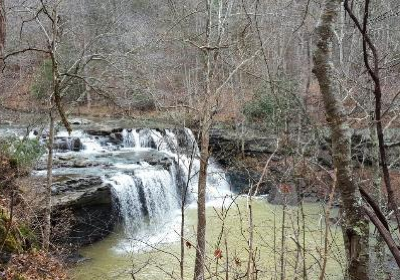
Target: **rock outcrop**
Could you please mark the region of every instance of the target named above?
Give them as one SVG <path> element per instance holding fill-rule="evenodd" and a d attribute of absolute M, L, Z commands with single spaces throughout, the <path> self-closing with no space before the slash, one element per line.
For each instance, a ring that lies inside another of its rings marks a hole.
<path fill-rule="evenodd" d="M 210 136 L 210 148 L 213 156 L 226 170 L 231 184 L 234 191 L 241 193 L 247 193 L 249 186 L 257 183 L 261 175 L 261 171 L 263 166 L 274 151 L 276 147 L 276 136 L 245 135 L 241 138 L 240 133 L 236 133 L 232 130 L 220 128 L 211 129 Z M 259 194 L 269 194 L 268 200 L 272 203 L 282 203 L 282 196 L 279 190 L 279 185 L 283 183 L 290 184 L 293 189 L 304 188 L 298 184 L 299 178 L 289 174 L 281 167 L 279 167 L 280 163 L 285 156 L 290 157 L 290 152 L 281 149 L 273 160 L 267 178 L 264 178 Z M 352 129 L 352 149 L 354 166 L 356 167 L 362 164 L 367 166 L 372 164 L 371 148 L 373 144 L 371 140 L 369 129 Z M 304 156 L 315 157 L 313 161 L 328 170 L 333 169 L 330 132 L 326 129 L 321 129 L 319 139 L 310 138 L 311 143 L 307 144 L 315 149 Z M 385 142 L 387 150 L 389 164 L 396 169 L 400 167 L 400 129 L 389 129 L 385 131 Z M 325 195 L 317 191 L 313 191 L 313 187 L 301 194 L 309 201 L 315 201 L 320 199 Z M 297 201 L 293 197 L 290 202 Z M 320 168 L 316 164 L 316 169 Z M 255 166 L 258 162 L 259 166 Z"/>
<path fill-rule="evenodd" d="M 91 176 L 76 178 L 67 178 L 57 183 L 53 184 L 52 190 L 53 196 L 53 225 L 55 228 L 63 226 L 57 223 L 65 223 L 68 228 L 68 232 L 56 241 L 69 244 L 74 244 L 80 246 L 90 244 L 103 238 L 109 234 L 113 229 L 116 223 L 116 213 L 113 207 L 111 189 L 110 185 L 104 184 L 101 177 Z M 67 214 L 68 221 L 65 221 L 65 212 Z M 64 219 L 58 219 L 61 215 Z"/>

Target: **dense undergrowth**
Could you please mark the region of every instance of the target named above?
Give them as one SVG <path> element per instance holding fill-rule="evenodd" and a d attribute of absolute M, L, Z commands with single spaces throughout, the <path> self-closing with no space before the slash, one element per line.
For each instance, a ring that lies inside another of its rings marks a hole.
<path fill-rule="evenodd" d="M 48 279 L 66 279 L 63 263 L 56 256 L 56 252 L 47 252 L 41 251 L 41 244 L 40 217 L 28 214 L 32 211 L 26 202 L 27 200 L 21 185 L 22 180 L 30 175 L 30 170 L 43 153 L 44 149 L 37 140 L 13 138 L 8 138 L 0 142 L 0 257 L 0 279 L 13 280 Z"/>

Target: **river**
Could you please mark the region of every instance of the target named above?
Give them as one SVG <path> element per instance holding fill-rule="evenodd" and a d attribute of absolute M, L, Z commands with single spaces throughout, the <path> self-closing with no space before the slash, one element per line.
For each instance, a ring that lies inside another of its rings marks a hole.
<path fill-rule="evenodd" d="M 95 175 L 100 177 L 103 183 L 111 186 L 120 217 L 117 228 L 103 240 L 80 249 L 80 253 L 86 259 L 69 270 L 71 278 L 78 280 L 101 279 L 144 279 L 148 280 L 171 279 L 180 279 L 180 239 L 182 190 L 187 187 L 184 234 L 185 242 L 184 279 L 192 279 L 195 252 L 196 204 L 197 176 L 199 168 L 198 145 L 192 132 L 188 129 L 155 129 L 126 127 L 107 129 L 77 129 L 69 136 L 64 130 L 57 133 L 55 149 L 56 167 L 53 172 L 56 177 L 79 176 Z M 265 197 L 255 197 L 251 202 L 248 196 L 239 196 L 232 192 L 224 171 L 214 160 L 210 159 L 207 184 L 207 224 L 206 277 L 217 279 L 240 279 L 245 277 L 248 266 L 249 252 L 249 202 L 252 206 L 253 228 L 252 265 L 258 279 L 293 279 L 297 276 L 307 275 L 307 279 L 318 279 L 325 257 L 327 262 L 325 279 L 342 279 L 344 258 L 341 231 L 338 226 L 328 226 L 328 239 L 325 239 L 325 229 L 324 206 L 316 203 L 305 203 L 303 207 L 271 205 Z M 44 176 L 46 170 L 33 172 L 37 176 Z M 30 138 L 37 138 L 37 133 L 31 131 Z"/>
<path fill-rule="evenodd" d="M 129 242 L 122 231 L 114 233 L 102 241 L 82 249 L 80 254 L 89 259 L 74 267 L 71 271 L 72 278 L 77 280 L 102 279 L 145 279 L 149 280 L 170 279 L 179 279 L 180 274 L 179 265 L 180 244 L 179 239 L 179 217 L 176 215 L 176 225 L 163 233 L 169 241 L 159 244 L 150 243 L 151 236 L 146 237 L 142 236 L 144 244 L 149 242 L 152 246 L 141 246 L 140 250 L 132 249 L 138 247 L 138 241 Z M 248 212 L 247 207 L 248 199 L 244 197 L 238 197 L 229 209 L 224 222 L 224 234 L 220 237 L 222 226 L 222 217 L 226 210 L 220 207 L 208 207 L 207 212 L 208 221 L 207 234 L 207 265 L 209 270 L 208 275 L 218 274 L 220 278 L 225 276 L 226 261 L 228 263 L 230 279 L 244 275 L 246 270 L 248 257 Z M 282 206 L 271 205 L 263 198 L 253 199 L 254 227 L 254 243 L 256 264 L 259 271 L 257 279 L 280 279 L 280 260 L 282 244 Z M 321 265 L 325 240 L 323 234 L 325 227 L 322 206 L 316 203 L 309 203 L 304 206 L 306 218 L 305 222 L 306 268 L 308 279 L 318 279 Z M 301 274 L 301 257 L 296 266 L 297 250 L 296 242 L 302 242 L 302 231 L 298 232 L 297 221 L 298 207 L 288 207 L 285 211 L 287 220 L 285 229 L 284 262 L 285 279 L 294 279 L 294 270 Z M 343 279 L 343 269 L 341 265 L 344 261 L 341 231 L 331 226 L 329 236 L 327 272 L 324 279 Z M 190 206 L 185 212 L 187 220 L 185 237 L 191 244 L 195 244 L 196 209 Z M 185 279 L 192 279 L 195 249 L 185 246 Z M 221 248 L 223 258 L 218 260 L 214 257 L 214 253 L 217 248 Z"/>

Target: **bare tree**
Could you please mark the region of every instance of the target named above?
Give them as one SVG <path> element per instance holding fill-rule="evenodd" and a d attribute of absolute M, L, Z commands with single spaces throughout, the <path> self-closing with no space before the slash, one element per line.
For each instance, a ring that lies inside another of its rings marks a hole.
<path fill-rule="evenodd" d="M 50 132 L 48 142 L 47 180 L 44 199 L 45 202 L 42 246 L 45 251 L 49 250 L 51 231 L 51 209 L 52 205 L 51 200 L 52 173 L 53 165 L 53 151 L 54 136 L 56 112 L 58 112 L 62 122 L 68 132 L 71 132 L 71 128 L 66 116 L 62 103 L 62 92 L 66 87 L 65 83 L 66 79 L 61 73 L 59 63 L 59 51 L 58 49 L 61 38 L 61 20 L 59 13 L 60 4 L 57 0 L 53 3 L 40 1 L 35 8 L 23 6 L 32 17 L 28 22 L 34 22 L 38 27 L 45 39 L 41 46 L 37 47 L 30 47 L 15 51 L 4 56 L 5 60 L 11 57 L 27 52 L 33 52 L 45 54 L 50 59 L 52 74 L 51 81 L 52 87 L 47 98 L 48 102 L 46 109 L 48 113 L 50 126 L 49 129 Z"/>
<path fill-rule="evenodd" d="M 316 49 L 314 55 L 314 67 L 313 71 L 317 78 L 319 83 L 327 117 L 332 136 L 333 154 L 334 164 L 337 171 L 337 188 L 340 193 L 342 201 L 342 209 L 344 216 L 343 234 L 348 261 L 348 275 L 350 279 L 369 279 L 368 270 L 369 257 L 368 246 L 369 231 L 368 222 L 364 216 L 362 206 L 360 193 L 352 176 L 351 149 L 351 141 L 348 122 L 344 107 L 339 96 L 340 88 L 335 71 L 333 57 L 333 44 L 335 28 L 335 24 L 338 18 L 341 4 L 341 0 L 326 0 L 324 3 L 324 8 L 320 18 L 320 22 L 315 31 L 317 36 Z"/>
<path fill-rule="evenodd" d="M 384 138 L 384 133 L 382 121 L 382 96 L 383 94 L 381 84 L 379 60 L 380 62 L 378 50 L 369 35 L 368 24 L 370 11 L 370 0 L 364 0 L 364 10 L 362 23 L 358 20 L 349 4 L 349 0 L 345 0 L 344 4 L 347 12 L 355 24 L 357 29 L 362 34 L 363 58 L 365 67 L 374 84 L 375 109 L 374 114 L 374 120 L 376 124 L 381 166 L 382 166 L 383 177 L 388 195 L 388 201 L 391 208 L 394 212 L 398 225 L 400 225 L 400 215 L 397 203 L 395 197 L 394 189 L 392 187 L 388 164 Z M 370 52 L 372 55 L 372 65 L 370 59 Z"/>

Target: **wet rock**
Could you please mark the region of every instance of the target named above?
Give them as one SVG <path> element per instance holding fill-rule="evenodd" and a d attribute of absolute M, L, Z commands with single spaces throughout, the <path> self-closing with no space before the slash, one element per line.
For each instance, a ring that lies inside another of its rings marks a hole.
<path fill-rule="evenodd" d="M 117 129 L 113 129 L 112 128 L 111 133 L 122 133 L 123 129 L 124 128 L 115 128 Z"/>
<path fill-rule="evenodd" d="M 68 155 L 62 155 L 58 156 L 58 159 L 62 161 L 69 161 L 74 159 L 75 157 L 74 155 L 70 154 Z"/>
<path fill-rule="evenodd" d="M 261 175 L 260 173 L 251 170 L 241 169 L 234 169 L 232 168 L 226 171 L 226 175 L 227 177 L 233 192 L 240 194 L 247 194 L 249 190 L 250 186 L 255 185 L 259 182 Z M 260 185 L 258 194 L 262 195 L 264 194 L 268 194 L 273 185 L 271 181 L 265 179 Z"/>
<path fill-rule="evenodd" d="M 59 243 L 74 244 L 80 246 L 90 244 L 103 238 L 111 232 L 116 223 L 115 214 L 112 201 L 111 186 L 103 183 L 102 178 L 95 176 L 87 176 L 79 178 L 68 178 L 60 182 L 55 183 L 52 187 L 53 211 L 53 226 L 56 228 L 57 224 L 65 222 L 65 219 L 57 219 L 65 210 L 70 211 L 70 231 L 63 237 L 58 240 Z"/>
<path fill-rule="evenodd" d="M 89 161 L 81 160 L 83 159 L 80 159 L 73 161 L 72 167 L 77 168 L 83 168 L 91 166 L 91 163 Z"/>
<path fill-rule="evenodd" d="M 236 134 L 232 131 L 213 128 L 210 133 L 210 150 L 212 151 L 212 155 L 222 166 L 226 168 L 227 176 L 234 192 L 239 193 L 247 193 L 250 186 L 258 183 L 261 176 L 261 173 L 252 166 L 248 166 L 240 159 L 243 153 L 246 157 L 256 159 L 261 157 L 268 156 L 274 152 L 276 145 L 276 137 L 246 136 L 241 139 L 240 135 Z M 268 194 L 273 186 L 273 182 L 270 180 L 264 180 L 259 187 L 259 194 Z M 273 160 L 279 160 L 278 156 L 276 155 Z"/>
<path fill-rule="evenodd" d="M 121 132 L 113 132 L 109 135 L 109 139 L 112 144 L 117 145 L 122 143 L 123 141 L 123 136 Z"/>
<path fill-rule="evenodd" d="M 218 129 L 212 129 L 210 133 L 210 144 L 213 154 L 218 160 L 222 164 L 224 165 L 229 163 L 231 159 L 241 154 L 243 151 L 245 155 L 250 156 L 258 156 L 264 154 L 271 154 L 274 152 L 276 145 L 276 137 L 265 137 L 255 136 L 249 137 L 247 136 L 241 139 L 240 135 Z"/>
<path fill-rule="evenodd" d="M 53 170 L 60 168 L 82 168 L 99 166 L 106 167 L 111 165 L 111 163 L 99 162 L 95 161 L 91 161 L 85 158 L 76 158 L 75 155 L 60 155 L 55 157 L 53 160 Z M 47 158 L 41 158 L 36 165 L 35 168 L 36 171 L 45 170 L 47 169 Z"/>
<path fill-rule="evenodd" d="M 78 138 L 60 137 L 56 137 L 54 143 L 53 148 L 58 151 L 80 151 L 83 147 L 81 140 Z"/>
<path fill-rule="evenodd" d="M 85 130 L 85 134 L 86 133 L 93 136 L 101 136 L 105 137 L 109 136 L 112 132 L 111 130 L 97 130 L 91 129 L 89 130 Z"/>
<path fill-rule="evenodd" d="M 90 120 L 82 118 L 74 118 L 69 120 L 70 124 L 77 126 L 86 125 L 90 125 L 92 122 Z"/>
<path fill-rule="evenodd" d="M 158 159 L 152 160 L 154 161 L 149 161 L 150 166 L 151 165 L 158 166 L 162 166 L 163 169 L 167 169 L 171 166 L 172 162 L 171 158 L 163 157 L 165 158 Z"/>

